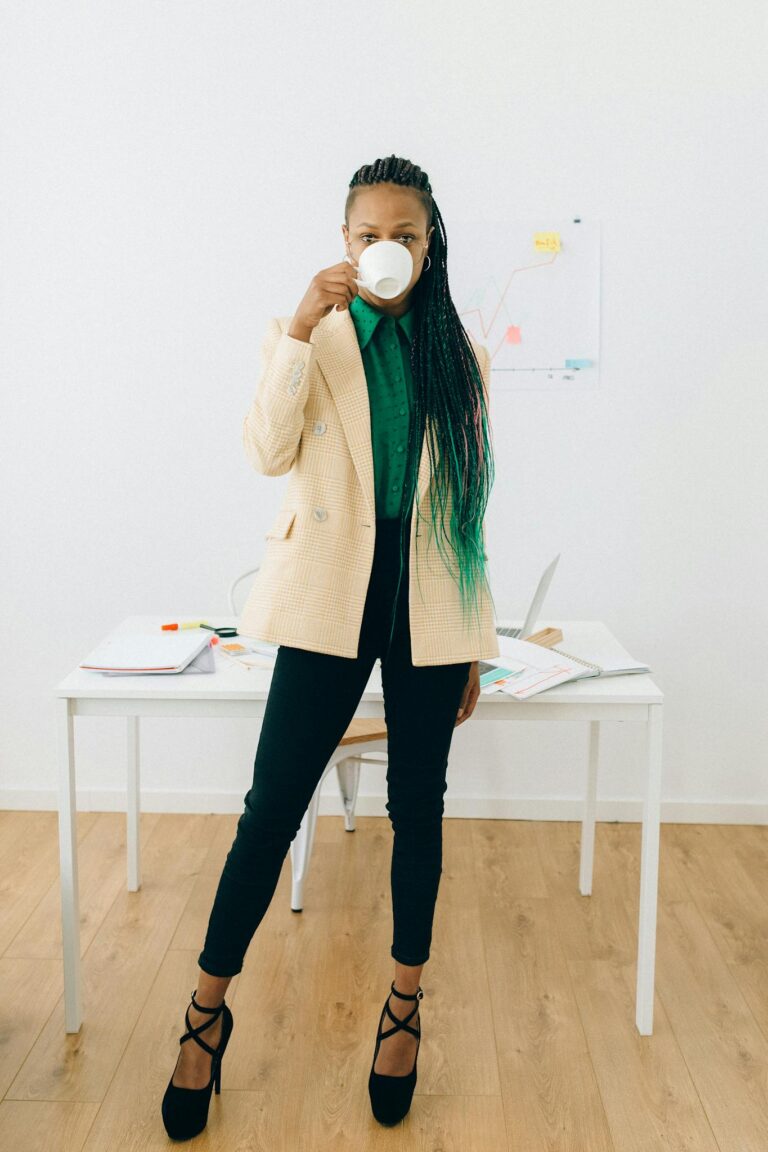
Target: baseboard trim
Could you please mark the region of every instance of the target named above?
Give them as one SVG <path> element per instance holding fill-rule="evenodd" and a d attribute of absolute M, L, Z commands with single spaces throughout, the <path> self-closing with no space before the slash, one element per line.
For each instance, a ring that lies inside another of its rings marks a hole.
<path fill-rule="evenodd" d="M 444 818 L 556 821 L 582 821 L 584 802 L 580 797 L 498 797 L 445 794 Z M 768 825 L 768 803 L 693 801 L 661 801 L 661 823 L 702 824 L 735 824 Z M 140 809 L 145 812 L 212 814 L 241 814 L 245 793 L 192 793 L 143 790 Z M 51 790 L 0 790 L 0 810 L 58 810 L 58 794 Z M 641 822 L 643 799 L 619 799 L 603 798 L 596 801 L 596 821 L 601 822 Z M 125 811 L 125 790 L 77 790 L 77 811 Z M 358 792 L 356 815 L 388 817 L 385 795 Z M 341 801 L 337 795 L 320 795 L 319 815 L 341 815 Z"/>

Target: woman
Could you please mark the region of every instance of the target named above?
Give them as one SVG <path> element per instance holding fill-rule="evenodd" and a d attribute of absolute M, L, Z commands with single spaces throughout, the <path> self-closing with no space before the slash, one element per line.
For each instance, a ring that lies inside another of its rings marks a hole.
<path fill-rule="evenodd" d="M 239 632 L 279 644 L 254 765 L 254 776 L 214 900 L 179 1057 L 162 1103 L 168 1135 L 186 1139 L 205 1128 L 212 1086 L 219 1088 L 221 1061 L 234 1023 L 224 995 L 272 898 L 286 855 L 325 767 L 355 712 L 377 657 L 380 661 L 388 738 L 387 807 L 394 833 L 391 871 L 395 974 L 380 1020 L 368 1085 L 373 1113 L 382 1124 L 396 1124 L 409 1110 L 416 1081 L 422 968 L 429 956 L 433 918 L 442 865 L 442 819 L 448 757 L 454 727 L 471 716 L 479 695 L 478 659 L 500 654 L 485 563 L 483 518 L 494 476 L 488 408 L 489 356 L 466 333 L 448 291 L 446 234 L 426 173 L 405 159 L 391 156 L 360 168 L 350 182 L 343 227 L 347 258 L 315 275 L 292 318 L 273 320 L 264 344 L 262 377 L 243 427 L 245 452 L 263 475 L 290 474 L 282 507 L 267 537 L 266 553 L 243 612 Z M 365 247 L 384 239 L 402 242 L 413 255 L 412 277 L 401 295 L 385 301 L 359 286 L 357 262 Z M 294 723 L 298 699 L 303 723 Z"/>

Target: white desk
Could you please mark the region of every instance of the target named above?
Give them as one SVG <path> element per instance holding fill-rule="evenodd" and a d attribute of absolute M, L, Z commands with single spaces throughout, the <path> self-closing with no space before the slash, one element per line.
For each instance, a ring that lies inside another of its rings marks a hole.
<path fill-rule="evenodd" d="M 191 716 L 260 718 L 264 715 L 271 670 L 245 670 L 217 651 L 215 673 L 112 677 L 75 668 L 56 688 L 60 800 L 59 821 L 65 1032 L 78 1032 L 82 1023 L 74 729 L 75 716 L 126 716 L 127 756 L 127 890 L 138 891 L 141 881 L 139 844 L 140 774 L 139 718 Z M 637 722 L 646 724 L 646 771 L 642 827 L 635 1022 L 640 1034 L 652 1035 L 657 907 L 663 694 L 647 673 L 602 678 L 594 677 L 551 688 L 523 703 L 501 693 L 481 695 L 469 724 L 492 720 L 590 722 L 580 854 L 579 892 L 591 895 L 600 732 L 601 721 Z M 563 631 L 562 648 L 577 655 L 590 651 L 590 637 L 624 651 L 600 621 L 559 621 L 546 618 L 536 627 L 557 626 Z M 380 669 L 376 664 L 355 716 L 384 717 Z M 153 631 L 164 621 L 154 615 L 128 617 L 114 632 Z M 235 617 L 210 617 L 215 626 L 238 625 Z M 519 625 L 521 620 L 499 619 L 498 626 Z"/>

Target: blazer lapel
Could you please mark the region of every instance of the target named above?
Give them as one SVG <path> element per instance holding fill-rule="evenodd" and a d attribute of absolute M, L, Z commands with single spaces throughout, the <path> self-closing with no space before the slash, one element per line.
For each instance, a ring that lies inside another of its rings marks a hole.
<path fill-rule="evenodd" d="M 340 312 L 334 308 L 324 322 L 316 328 L 313 341 L 316 346 L 315 357 L 335 402 L 371 517 L 375 520 L 375 490 L 369 398 L 364 366 L 353 321 L 347 308 Z M 425 433 L 423 438 L 417 485 L 420 501 L 429 478 L 429 458 Z"/>

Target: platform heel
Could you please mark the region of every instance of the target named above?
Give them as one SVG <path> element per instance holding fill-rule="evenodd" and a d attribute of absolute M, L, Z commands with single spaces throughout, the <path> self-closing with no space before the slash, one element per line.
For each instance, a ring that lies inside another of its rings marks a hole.
<path fill-rule="evenodd" d="M 418 1030 L 410 1026 L 409 1022 L 418 1012 L 418 1002 L 425 996 L 420 986 L 416 994 L 409 995 L 398 992 L 395 988 L 395 982 L 392 980 L 391 991 L 398 998 L 417 1002 L 416 1007 L 401 1020 L 397 1018 L 390 1009 L 388 996 L 381 1014 L 375 1049 L 369 1077 L 369 1094 L 374 1117 L 383 1125 L 390 1126 L 397 1124 L 406 1115 L 410 1108 L 417 1078 L 417 1064 L 421 1033 L 420 1023 Z M 417 1038 L 417 1047 L 412 1070 L 404 1076 L 390 1076 L 374 1072 L 374 1067 L 382 1040 L 400 1030 L 405 1030 Z M 395 1025 L 387 1031 L 382 1033 L 382 1024 L 386 1012 Z"/>
<path fill-rule="evenodd" d="M 180 1045 L 192 1039 L 212 1056 L 211 1074 L 208 1084 L 197 1090 L 174 1085 L 172 1073 L 162 1101 L 162 1116 L 167 1135 L 176 1140 L 188 1140 L 199 1134 L 206 1127 L 212 1088 L 219 1095 L 221 1087 L 221 1068 L 223 1056 L 233 1029 L 233 1016 L 225 1000 L 216 1008 L 205 1008 L 195 1001 L 195 989 L 192 993 L 191 1004 L 197 1011 L 210 1014 L 211 1018 L 195 1029 L 191 1026 L 188 1008 L 185 1015 L 187 1031 L 179 1040 Z M 211 1027 L 219 1016 L 222 1016 L 222 1029 L 219 1044 L 215 1049 L 200 1038 L 200 1033 Z"/>

